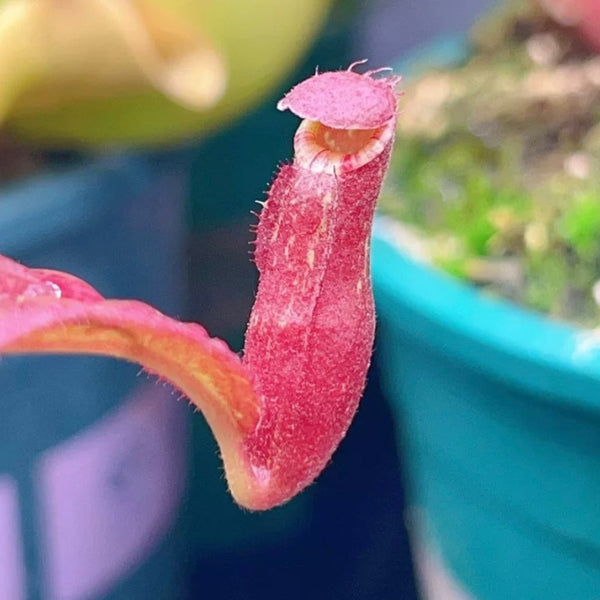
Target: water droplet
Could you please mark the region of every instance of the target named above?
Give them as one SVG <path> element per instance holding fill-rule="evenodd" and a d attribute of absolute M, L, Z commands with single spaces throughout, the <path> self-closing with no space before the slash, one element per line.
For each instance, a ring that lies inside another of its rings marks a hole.
<path fill-rule="evenodd" d="M 35 296 L 51 296 L 56 298 L 60 298 L 62 294 L 61 288 L 55 283 L 50 281 L 44 281 L 34 286 L 29 286 L 25 292 L 26 294 L 29 293 Z"/>
<path fill-rule="evenodd" d="M 30 299 L 44 297 L 61 298 L 62 294 L 61 288 L 55 283 L 48 280 L 28 284 L 18 296 L 18 300 L 22 301 L 26 299 Z"/>
<path fill-rule="evenodd" d="M 16 279 L 8 279 L 3 281 L 0 287 L 0 302 L 15 302 L 20 303 L 30 299 L 43 297 L 54 298 L 62 298 L 62 290 L 58 284 L 50 280 L 29 281 L 15 278 Z"/>

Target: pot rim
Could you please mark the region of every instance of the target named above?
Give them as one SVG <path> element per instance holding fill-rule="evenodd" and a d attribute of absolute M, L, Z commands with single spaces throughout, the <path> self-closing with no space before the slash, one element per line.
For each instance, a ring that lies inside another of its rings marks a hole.
<path fill-rule="evenodd" d="M 600 411 L 600 329 L 588 330 L 554 320 L 504 299 L 485 295 L 475 288 L 431 267 L 419 263 L 405 254 L 393 241 L 393 235 L 382 217 L 378 216 L 374 227 L 372 271 L 377 306 L 386 327 L 392 327 L 430 347 L 437 347 L 438 352 L 458 363 L 458 367 L 469 367 L 528 390 L 548 401 L 588 410 Z"/>
<path fill-rule="evenodd" d="M 185 169 L 191 153 L 185 148 L 158 152 L 117 150 L 82 159 L 76 163 L 40 171 L 0 186 L 0 249 L 2 253 L 16 255 L 34 245 L 39 246 L 87 226 L 101 218 L 122 195 L 118 190 L 129 189 L 132 195 L 139 194 L 139 190 L 169 169 Z"/>

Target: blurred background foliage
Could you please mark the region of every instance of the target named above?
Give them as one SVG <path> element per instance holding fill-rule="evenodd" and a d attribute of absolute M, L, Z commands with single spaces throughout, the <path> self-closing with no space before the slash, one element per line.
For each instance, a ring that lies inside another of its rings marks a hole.
<path fill-rule="evenodd" d="M 329 0 L 304 0 L 300 3 L 259 0 L 248 2 L 236 0 L 77 0 L 0 0 L 0 73 L 4 83 L 0 92 L 0 116 L 6 120 L 10 129 L 41 144 L 77 146 L 118 142 L 153 144 L 188 138 L 214 130 L 255 105 L 266 93 L 271 92 L 309 47 L 327 14 L 330 4 Z"/>

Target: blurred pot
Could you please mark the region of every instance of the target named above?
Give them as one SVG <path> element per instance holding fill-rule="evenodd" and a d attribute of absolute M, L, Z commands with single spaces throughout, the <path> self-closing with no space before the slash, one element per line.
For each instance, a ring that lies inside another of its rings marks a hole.
<path fill-rule="evenodd" d="M 429 598 L 475 598 L 479 600 L 597 598 L 600 587 L 600 517 L 596 506 L 600 488 L 600 406 L 598 399 L 600 376 L 599 337 L 593 332 L 561 324 L 500 299 L 491 298 L 407 257 L 395 243 L 394 225 L 380 219 L 373 239 L 373 274 L 379 318 L 378 344 L 383 385 L 396 417 L 399 445 L 408 473 L 412 536 L 423 587 Z M 468 51 L 463 37 L 434 44 L 399 67 L 400 73 L 456 60 Z"/>
<path fill-rule="evenodd" d="M 187 471 L 186 407 L 163 385 L 139 374 L 139 367 L 97 357 L 5 357 L 0 365 L 0 384 L 3 398 L 0 422 L 0 532 L 0 600 L 47 598 L 60 599 L 94 598 L 131 599 L 181 597 L 182 579 L 177 524 Z M 67 270 L 83 277 L 108 296 L 142 298 L 173 314 L 181 310 L 182 282 L 179 253 L 182 236 L 182 205 L 185 189 L 185 167 L 176 157 L 115 155 L 25 179 L 0 191 L 0 251 L 28 264 Z"/>

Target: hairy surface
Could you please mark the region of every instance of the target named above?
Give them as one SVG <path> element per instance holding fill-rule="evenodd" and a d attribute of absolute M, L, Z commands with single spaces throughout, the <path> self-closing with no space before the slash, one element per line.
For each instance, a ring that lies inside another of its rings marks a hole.
<path fill-rule="evenodd" d="M 203 412 L 219 444 L 231 493 L 242 506 L 262 510 L 287 501 L 317 478 L 348 429 L 361 397 L 372 348 L 375 320 L 369 268 L 369 240 L 374 209 L 388 163 L 395 125 L 397 77 L 375 77 L 376 71 L 360 75 L 350 70 L 317 75 L 295 87 L 278 105 L 316 122 L 320 128 L 307 151 L 307 136 L 295 136 L 296 161 L 282 168 L 273 182 L 257 228 L 256 262 L 261 277 L 247 332 L 243 360 L 198 325 L 178 322 L 137 301 L 104 300 L 95 289 L 73 276 L 55 271 L 29 269 L 0 256 L 0 353 L 88 353 L 114 356 L 137 362 L 174 384 Z"/>

